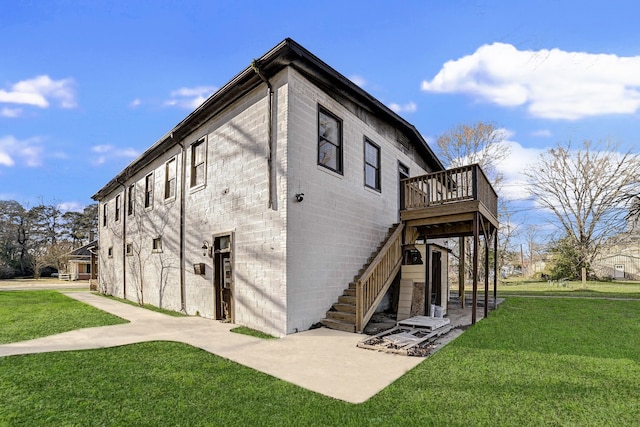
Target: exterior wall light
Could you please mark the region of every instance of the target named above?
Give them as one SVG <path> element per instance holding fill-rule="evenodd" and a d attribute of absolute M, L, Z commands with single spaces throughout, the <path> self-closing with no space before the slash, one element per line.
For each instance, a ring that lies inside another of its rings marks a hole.
<path fill-rule="evenodd" d="M 207 251 L 208 253 L 209 244 L 207 240 L 203 241 L 203 244 L 201 248 L 203 251 L 203 256 L 207 256 Z"/>
<path fill-rule="evenodd" d="M 298 193 L 296 194 L 295 195 L 296 201 L 298 202 L 302 202 L 304 198 L 304 193 Z"/>

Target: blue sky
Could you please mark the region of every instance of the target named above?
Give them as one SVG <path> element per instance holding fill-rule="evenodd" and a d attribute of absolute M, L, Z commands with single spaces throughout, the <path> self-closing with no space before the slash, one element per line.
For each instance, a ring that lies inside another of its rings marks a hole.
<path fill-rule="evenodd" d="M 207 96 L 287 36 L 291 37 L 403 116 L 430 141 L 459 122 L 492 121 L 506 130 L 512 154 L 502 167 L 509 180 L 508 197 L 523 197 L 518 174 L 543 150 L 563 141 L 612 139 L 637 152 L 640 148 L 640 25 L 636 22 L 640 8 L 635 1 L 454 1 L 262 1 L 148 1 L 0 0 L 0 200 L 13 199 L 32 206 L 40 201 L 59 204 L 65 209 L 80 209 L 93 201 L 89 198 L 126 165 L 181 120 Z"/>

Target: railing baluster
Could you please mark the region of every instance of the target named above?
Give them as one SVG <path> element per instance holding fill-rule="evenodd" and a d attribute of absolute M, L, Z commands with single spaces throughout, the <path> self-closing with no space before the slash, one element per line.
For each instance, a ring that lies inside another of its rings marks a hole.
<path fill-rule="evenodd" d="M 497 217 L 497 195 L 479 165 L 475 164 L 443 171 L 436 172 L 403 180 L 405 199 L 405 209 L 417 209 L 461 201 L 477 200 L 484 204 L 490 212 Z"/>

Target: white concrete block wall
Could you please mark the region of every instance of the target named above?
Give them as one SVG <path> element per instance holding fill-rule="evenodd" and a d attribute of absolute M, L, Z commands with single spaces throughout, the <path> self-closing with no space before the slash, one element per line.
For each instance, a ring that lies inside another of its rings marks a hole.
<path fill-rule="evenodd" d="M 278 210 L 269 209 L 267 150 L 268 118 L 268 99 L 265 85 L 248 94 L 224 113 L 207 123 L 184 140 L 188 145 L 207 135 L 206 185 L 198 189 L 186 189 L 186 303 L 188 313 L 211 317 L 215 316 L 213 277 L 213 259 L 202 256 L 203 239 L 213 245 L 213 235 L 233 233 L 234 288 L 235 322 L 278 336 L 286 334 L 286 169 L 287 95 L 286 72 L 271 80 L 276 92 L 278 122 L 274 156 L 277 173 L 275 177 Z M 201 262 L 208 263 L 205 277 L 193 274 L 192 264 Z M 187 170 L 186 182 L 190 183 L 190 171 Z"/>
<path fill-rule="evenodd" d="M 288 333 L 307 329 L 314 323 L 325 317 L 327 311 L 385 236 L 389 227 L 398 221 L 398 161 L 409 167 L 411 176 L 426 173 L 414 159 L 400 150 L 395 139 L 395 129 L 360 111 L 361 119 L 352 111 L 314 86 L 293 69 L 289 71 L 289 179 L 287 259 Z M 317 118 L 319 104 L 343 121 L 343 175 L 336 174 L 317 164 L 318 127 Z M 381 147 L 381 193 L 364 186 L 364 136 Z M 292 196 L 297 193 L 305 193 L 303 202 L 297 203 Z"/>
<path fill-rule="evenodd" d="M 275 169 L 274 180 L 276 210 L 269 209 L 268 172 L 267 159 L 268 99 L 265 85 L 248 94 L 222 114 L 206 123 L 182 141 L 186 144 L 185 201 L 185 309 L 188 314 L 214 318 L 213 259 L 202 255 L 203 240 L 213 245 L 213 235 L 233 233 L 235 319 L 237 323 L 279 336 L 286 334 L 286 221 L 288 101 L 287 73 L 283 72 L 271 81 L 276 91 L 274 98 L 278 114 L 273 155 Z M 179 259 L 180 254 L 179 217 L 181 149 L 176 147 L 136 174 L 125 186 L 135 182 L 135 216 L 126 218 L 126 241 L 134 246 L 133 255 L 124 257 L 126 268 L 126 298 L 137 302 L 141 274 L 144 280 L 144 299 L 146 303 L 174 310 L 181 310 Z M 126 213 L 125 190 L 117 190 L 100 202 L 100 220 L 102 225 L 102 204 L 108 203 L 108 227 L 100 227 L 100 281 L 106 292 L 123 298 L 124 271 L 123 266 L 123 217 Z M 190 145 L 203 136 L 207 136 L 206 184 L 198 188 L 190 188 Z M 177 196 L 174 200 L 164 201 L 165 162 L 174 156 L 177 160 Z M 154 176 L 154 196 L 153 209 L 143 209 L 145 176 L 152 172 Z M 115 194 L 121 194 L 121 219 L 116 223 L 114 219 Z M 151 252 L 151 242 L 154 237 L 162 238 L 162 252 Z M 193 270 L 193 263 L 206 263 L 205 276 L 196 275 Z M 108 247 L 112 247 L 113 257 L 107 257 Z M 138 267 L 141 262 L 144 267 L 140 273 Z"/>
<path fill-rule="evenodd" d="M 179 198 L 164 199 L 165 162 L 174 156 L 179 165 L 180 159 L 180 148 L 174 148 L 163 157 L 158 159 L 124 184 L 125 188 L 134 183 L 134 215 L 127 215 L 127 191 L 122 187 L 100 202 L 99 255 L 100 264 L 99 271 L 100 282 L 109 294 L 138 302 L 143 298 L 145 303 L 173 310 L 180 310 L 179 263 L 179 228 L 174 226 L 179 223 Z M 153 172 L 153 203 L 151 208 L 144 208 L 145 177 Z M 120 220 L 115 222 L 115 195 L 120 195 Z M 103 204 L 108 203 L 108 227 L 102 227 Z M 162 239 L 162 250 L 154 252 L 152 248 L 152 240 L 157 237 Z M 125 255 L 125 244 L 131 244 L 133 250 L 130 255 Z M 178 173 L 177 180 L 177 192 L 180 187 L 180 177 Z M 114 256 L 108 257 L 108 251 L 111 246 Z"/>
<path fill-rule="evenodd" d="M 424 173 L 423 162 L 400 149 L 395 139 L 395 129 L 362 111 L 355 112 L 354 107 L 341 104 L 314 86 L 293 69 L 285 69 L 272 79 L 277 116 L 273 156 L 274 168 L 275 210 L 268 207 L 269 198 L 267 157 L 268 99 L 265 85 L 253 90 L 221 114 L 209 120 L 182 141 L 186 145 L 185 200 L 185 309 L 188 314 L 215 317 L 213 259 L 202 255 L 203 240 L 213 245 L 213 235 L 233 233 L 235 322 L 278 336 L 307 329 L 322 318 L 398 218 L 398 161 L 409 167 L 411 176 Z M 180 171 L 177 186 L 178 195 L 175 201 L 164 202 L 164 163 L 176 154 L 179 172 L 181 147 L 177 146 L 132 178 L 136 183 L 136 219 L 128 218 L 127 239 L 131 243 L 149 241 L 139 256 L 145 259 L 145 302 L 180 311 L 180 246 L 179 225 Z M 112 224 L 115 192 L 100 202 L 109 204 L 109 227 L 100 227 L 100 280 L 113 295 L 122 296 L 123 254 L 121 224 Z M 317 121 L 318 103 L 343 120 L 344 175 L 339 175 L 317 165 Z M 364 136 L 381 146 L 382 191 L 378 192 L 364 187 Z M 207 139 L 206 184 L 199 188 L 190 189 L 190 145 L 203 136 Z M 152 170 L 155 177 L 154 210 L 143 210 L 144 178 Z M 136 300 L 136 275 L 131 257 L 127 257 L 127 299 Z M 161 254 L 150 253 L 152 237 L 162 237 L 163 249 Z M 202 276 L 193 273 L 194 263 L 206 263 L 206 273 Z M 305 193 L 304 202 L 296 203 L 294 194 Z M 113 246 L 113 258 L 105 256 L 108 246 Z M 120 215 L 126 215 L 124 191 Z"/>

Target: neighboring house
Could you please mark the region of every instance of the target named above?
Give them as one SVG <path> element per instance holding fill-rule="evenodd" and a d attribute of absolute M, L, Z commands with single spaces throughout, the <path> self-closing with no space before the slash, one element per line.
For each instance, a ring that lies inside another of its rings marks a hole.
<path fill-rule="evenodd" d="M 462 235 L 495 236 L 497 197 L 477 165 L 446 172 L 415 127 L 292 40 L 286 39 L 238 74 L 94 195 L 99 204 L 99 287 L 105 293 L 182 312 L 241 324 L 278 336 L 305 330 L 325 318 L 325 325 L 359 332 L 394 282 L 403 257 L 403 243 L 412 244 L 420 233 L 431 239 Z M 432 303 L 430 291 L 425 305 Z"/>
<path fill-rule="evenodd" d="M 92 270 L 95 270 L 96 265 L 92 265 L 92 253 L 97 247 L 97 241 L 93 241 L 85 245 L 72 251 L 65 255 L 66 261 L 66 272 L 59 274 L 59 278 L 62 279 L 74 281 L 79 280 L 90 280 L 92 277 Z"/>
<path fill-rule="evenodd" d="M 600 254 L 593 262 L 593 270 L 597 277 L 624 280 L 640 280 L 640 236 L 637 231 L 625 235 L 617 236 L 613 239 L 601 249 Z"/>

